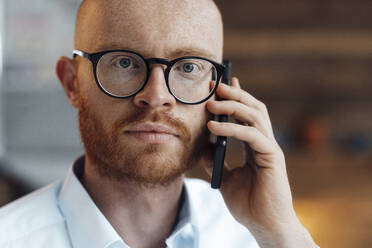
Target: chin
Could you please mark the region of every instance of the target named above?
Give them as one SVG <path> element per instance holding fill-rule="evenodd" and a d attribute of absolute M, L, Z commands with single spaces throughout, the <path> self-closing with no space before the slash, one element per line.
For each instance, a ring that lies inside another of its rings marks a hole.
<path fill-rule="evenodd" d="M 162 146 L 152 144 L 147 146 L 139 152 L 138 151 L 137 147 L 133 147 L 125 149 L 120 149 L 121 153 L 112 154 L 106 158 L 104 162 L 99 164 L 97 169 L 102 176 L 116 181 L 123 182 L 127 180 L 146 185 L 167 185 L 183 175 L 191 166 L 188 153 L 187 155 L 183 149 L 175 149 L 174 145 L 172 149 L 166 149 Z"/>

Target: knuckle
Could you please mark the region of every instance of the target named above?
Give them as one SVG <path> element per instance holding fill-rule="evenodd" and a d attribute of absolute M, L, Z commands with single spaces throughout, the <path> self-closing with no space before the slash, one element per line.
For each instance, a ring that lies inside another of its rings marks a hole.
<path fill-rule="evenodd" d="M 241 89 L 237 88 L 235 89 L 238 96 L 238 101 L 240 102 L 244 102 L 245 94 L 246 92 Z"/>
<path fill-rule="evenodd" d="M 265 121 L 264 114 L 262 112 L 258 112 L 256 117 L 258 122 L 263 123 Z"/>
<path fill-rule="evenodd" d="M 267 108 L 265 104 L 263 102 L 259 101 L 258 104 L 260 110 L 265 111 L 267 110 Z"/>
<path fill-rule="evenodd" d="M 238 114 L 237 113 L 242 111 L 242 107 L 240 103 L 235 101 L 232 103 L 232 109 L 234 109 L 234 114 Z"/>
<path fill-rule="evenodd" d="M 240 102 L 244 103 L 248 103 L 250 98 L 250 94 L 247 92 L 243 90 L 241 90 L 240 98 Z"/>
<path fill-rule="evenodd" d="M 252 135 L 255 131 L 256 129 L 254 127 L 250 126 L 246 126 L 246 131 L 248 135 Z"/>
<path fill-rule="evenodd" d="M 263 116 L 261 112 L 257 110 L 253 109 L 252 110 L 250 113 L 252 122 L 252 124 L 255 126 L 260 125 L 260 122 L 261 124 L 263 120 Z"/>
<path fill-rule="evenodd" d="M 230 107 L 228 108 L 229 112 L 229 114 L 234 115 L 238 112 L 239 108 L 238 103 L 235 101 L 230 101 L 229 103 Z"/>
<path fill-rule="evenodd" d="M 251 115 L 253 119 L 255 123 L 256 122 L 258 121 L 256 120 L 259 120 L 261 115 L 260 111 L 253 109 L 252 108 Z"/>

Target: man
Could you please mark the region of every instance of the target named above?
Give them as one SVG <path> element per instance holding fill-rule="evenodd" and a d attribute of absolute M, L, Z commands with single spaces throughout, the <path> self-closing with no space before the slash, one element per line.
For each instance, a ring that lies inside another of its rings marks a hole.
<path fill-rule="evenodd" d="M 283 153 L 275 140 L 266 106 L 241 89 L 237 78 L 232 78 L 232 86 L 216 85 L 223 72 L 222 59 L 223 33 L 220 13 L 212 0 L 86 0 L 81 4 L 76 25 L 74 58 L 61 57 L 57 64 L 57 74 L 72 106 L 78 109 L 81 136 L 86 154 L 74 163 L 65 181 L 53 184 L 4 207 L 0 213 L 0 247 L 110 247 L 263 247 L 316 247 L 309 234 L 299 221 L 293 208 Z M 185 171 L 202 159 L 207 171 L 211 173 L 211 158 L 208 145 L 209 132 L 218 135 L 233 137 L 245 143 L 247 161 L 243 167 L 225 171 L 220 194 L 206 183 L 199 180 L 182 178 Z M 237 123 L 219 123 L 209 120 L 212 114 L 227 114 L 237 119 Z M 216 102 L 214 93 L 226 100 Z"/>

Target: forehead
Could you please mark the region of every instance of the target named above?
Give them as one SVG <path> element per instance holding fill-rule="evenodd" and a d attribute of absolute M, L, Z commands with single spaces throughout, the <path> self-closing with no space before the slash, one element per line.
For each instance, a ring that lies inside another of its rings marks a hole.
<path fill-rule="evenodd" d="M 222 22 L 218 11 L 213 2 L 205 0 L 193 0 L 179 1 L 157 0 L 117 1 L 111 0 L 89 0 L 79 14 L 76 30 L 76 48 L 91 52 L 95 52 L 110 49 L 130 49 L 139 52 L 148 57 L 170 57 L 182 50 L 193 51 L 204 51 L 217 60 L 221 60 L 223 43 L 222 32 Z"/>

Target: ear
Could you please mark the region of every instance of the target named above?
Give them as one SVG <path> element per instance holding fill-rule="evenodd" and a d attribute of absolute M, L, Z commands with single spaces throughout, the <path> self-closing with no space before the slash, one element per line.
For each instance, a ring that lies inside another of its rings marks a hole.
<path fill-rule="evenodd" d="M 70 104 L 76 108 L 79 106 L 79 90 L 77 85 L 76 74 L 76 65 L 75 60 L 63 56 L 58 59 L 56 66 L 56 73 L 59 79 L 59 80 L 63 87 L 70 103 Z"/>

